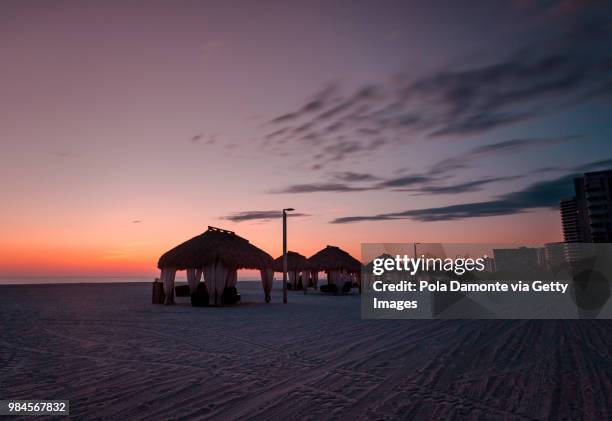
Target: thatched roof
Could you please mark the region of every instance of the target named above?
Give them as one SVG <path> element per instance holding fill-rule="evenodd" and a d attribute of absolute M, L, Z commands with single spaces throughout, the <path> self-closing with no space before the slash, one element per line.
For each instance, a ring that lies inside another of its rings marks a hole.
<path fill-rule="evenodd" d="M 390 259 L 395 259 L 394 257 L 389 254 L 385 252 L 385 253 L 382 254 L 376 257 L 366 264 L 365 264 L 363 269 L 367 272 L 372 272 L 374 264 L 374 260 L 377 259 L 387 259 L 392 258 Z"/>
<path fill-rule="evenodd" d="M 255 269 L 272 268 L 273 260 L 269 254 L 253 245 L 247 240 L 237 235 L 233 232 L 209 226 L 207 231 L 175 247 L 162 255 L 158 263 L 158 268 L 171 267 L 180 270 L 191 268 L 201 268 L 213 263 L 218 259 L 227 267 L 239 269 Z"/>
<path fill-rule="evenodd" d="M 315 254 L 308 259 L 308 264 L 311 269 L 322 271 L 333 270 L 339 270 L 343 269 L 350 272 L 360 272 L 361 268 L 361 262 L 356 259 L 346 252 L 338 247 L 329 245 Z"/>
<path fill-rule="evenodd" d="M 298 271 L 308 269 L 306 257 L 296 252 L 288 251 L 287 254 L 287 267 L 289 271 Z M 278 272 L 283 272 L 283 255 L 281 255 L 274 260 L 274 270 Z"/>

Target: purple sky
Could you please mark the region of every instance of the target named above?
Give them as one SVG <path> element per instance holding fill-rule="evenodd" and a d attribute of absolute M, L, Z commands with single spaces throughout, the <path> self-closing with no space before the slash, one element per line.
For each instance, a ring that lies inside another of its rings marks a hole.
<path fill-rule="evenodd" d="M 167 1 L 4 1 L 0 3 L 0 177 L 0 233 L 0 275 L 47 273 L 150 273 L 160 253 L 212 225 L 234 229 L 274 255 L 280 252 L 280 227 L 274 211 L 291 205 L 304 215 L 291 219 L 292 248 L 308 256 L 326 244 L 337 244 L 358 255 L 360 242 L 397 241 L 559 241 L 560 221 L 554 206 L 561 197 L 571 193 L 571 174 L 612 167 L 610 110 L 612 97 L 611 10 L 609 3 L 593 1 L 416 2 L 366 1 L 251 2 Z"/>

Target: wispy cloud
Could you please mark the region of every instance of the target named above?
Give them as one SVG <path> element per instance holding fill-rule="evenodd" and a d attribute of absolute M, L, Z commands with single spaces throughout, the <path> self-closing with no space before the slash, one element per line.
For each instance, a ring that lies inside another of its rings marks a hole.
<path fill-rule="evenodd" d="M 434 175 L 439 175 L 452 173 L 457 170 L 468 168 L 475 162 L 480 159 L 501 155 L 505 155 L 522 151 L 532 148 L 549 146 L 572 141 L 582 139 L 582 135 L 575 134 L 567 136 L 544 138 L 516 138 L 489 144 L 482 145 L 474 147 L 463 153 L 440 161 L 432 165 L 427 174 Z"/>
<path fill-rule="evenodd" d="M 564 165 L 550 166 L 544 167 L 537 169 L 531 171 L 530 174 L 537 174 L 553 172 L 578 172 L 582 173 L 587 172 L 596 171 L 612 167 L 612 158 L 608 158 L 592 162 L 575 165 Z"/>
<path fill-rule="evenodd" d="M 304 193 L 327 192 L 353 192 L 371 190 L 375 189 L 375 187 L 357 187 L 342 183 L 309 183 L 305 184 L 298 184 L 289 186 L 283 189 L 272 191 L 272 193 Z"/>
<path fill-rule="evenodd" d="M 494 143 L 476 146 L 461 154 L 439 161 L 423 172 L 403 174 L 387 178 L 366 173 L 346 172 L 333 172 L 329 174 L 331 181 L 325 182 L 290 185 L 282 189 L 271 191 L 275 193 L 292 193 L 299 194 L 306 193 L 337 192 L 344 193 L 386 189 L 394 191 L 412 192 L 416 194 L 455 194 L 476 191 L 489 184 L 517 179 L 523 175 L 512 175 L 500 177 L 488 177 L 449 185 L 445 183 L 449 176 L 459 171 L 470 167 L 474 161 L 488 157 L 522 151 L 530 148 L 547 146 L 583 138 L 579 135 L 562 137 L 546 138 L 517 138 Z"/>
<path fill-rule="evenodd" d="M 377 184 L 377 188 L 394 188 L 425 184 L 436 180 L 436 178 L 430 175 L 424 174 L 412 174 L 389 179 L 383 181 Z"/>
<path fill-rule="evenodd" d="M 227 216 L 222 217 L 221 219 L 229 220 L 234 222 L 255 221 L 266 221 L 274 219 L 282 218 L 282 211 L 274 210 L 269 210 L 267 211 L 246 211 L 233 213 Z M 293 217 L 306 217 L 311 215 L 304 213 L 292 212 L 287 215 Z"/>
<path fill-rule="evenodd" d="M 345 172 L 337 172 L 332 174 L 335 178 L 345 182 L 364 182 L 375 181 L 380 179 L 380 177 L 367 173 L 360 173 L 347 171 Z"/>
<path fill-rule="evenodd" d="M 189 139 L 191 143 L 198 144 L 204 144 L 211 145 L 216 143 L 218 134 L 216 133 L 211 134 L 207 136 L 206 136 L 202 133 L 200 133 L 193 136 Z"/>
<path fill-rule="evenodd" d="M 590 171 L 601 170 L 612 164 L 612 159 L 605 159 L 573 167 L 576 172 L 550 180 L 533 183 L 525 188 L 498 196 L 488 201 L 463 203 L 448 206 L 409 210 L 365 216 L 347 216 L 334 219 L 331 223 L 338 224 L 367 221 L 381 221 L 403 219 L 409 219 L 426 222 L 437 221 L 446 221 L 482 217 L 517 214 L 538 208 L 558 208 L 560 200 L 574 195 L 573 179 L 582 175 L 582 171 Z M 468 191 L 480 185 L 492 182 L 504 181 L 512 177 L 501 177 L 497 179 L 486 179 L 447 187 L 451 193 Z"/>
<path fill-rule="evenodd" d="M 409 219 L 426 222 L 437 221 L 446 221 L 480 217 L 507 215 L 520 213 L 537 208 L 557 208 L 560 199 L 572 195 L 573 187 L 572 181 L 576 174 L 572 174 L 552 180 L 533 184 L 524 189 L 503 195 L 494 200 L 479 202 L 473 202 L 447 206 L 412 210 L 367 216 L 353 216 L 337 218 L 331 222 L 337 224 L 365 221 L 379 221 L 403 219 Z"/>
<path fill-rule="evenodd" d="M 274 124 L 290 122 L 313 113 L 316 113 L 333 104 L 332 96 L 338 91 L 339 87 L 336 83 L 331 84 L 327 84 L 322 90 L 317 93 L 306 103 L 299 109 L 295 111 L 289 112 L 279 115 L 272 119 L 269 123 Z"/>
<path fill-rule="evenodd" d="M 420 139 L 444 138 L 461 139 L 486 133 L 530 119 L 540 118 L 565 109 L 599 99 L 604 95 L 611 98 L 612 74 L 609 70 L 612 54 L 607 47 L 612 40 L 612 32 L 608 25 L 595 25 L 590 29 L 567 29 L 567 33 L 546 42 L 539 42 L 511 51 L 504 57 L 486 62 L 442 67 L 420 77 L 398 77 L 356 87 L 346 92 L 334 85 L 324 96 L 316 96 L 294 110 L 280 114 L 269 122 L 268 138 L 274 138 L 274 150 L 285 149 L 295 152 L 299 145 L 317 146 L 307 150 L 311 155 L 324 153 L 314 169 L 324 169 L 334 164 L 389 145 Z M 522 146 L 520 140 L 499 146 L 508 150 Z"/>
<path fill-rule="evenodd" d="M 592 162 L 578 165 L 572 168 L 574 171 L 585 172 L 601 170 L 607 167 L 612 167 L 612 159 L 603 159 L 596 161 Z"/>
<path fill-rule="evenodd" d="M 401 189 L 397 191 L 405 191 L 414 192 L 422 195 L 451 194 L 455 194 L 479 191 L 483 186 L 494 183 L 516 180 L 522 178 L 524 175 L 513 175 L 515 176 L 495 177 L 490 177 L 472 181 L 448 185 L 432 185 L 424 186 L 414 189 Z"/>

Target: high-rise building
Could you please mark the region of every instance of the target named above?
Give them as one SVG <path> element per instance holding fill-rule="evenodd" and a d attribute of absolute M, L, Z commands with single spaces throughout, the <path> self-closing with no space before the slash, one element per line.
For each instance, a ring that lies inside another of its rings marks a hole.
<path fill-rule="evenodd" d="M 566 243 L 592 243 L 612 242 L 612 170 L 585 173 L 583 177 L 574 179 L 575 197 L 561 201 L 560 206 L 564 237 Z"/>
<path fill-rule="evenodd" d="M 584 222 L 584 218 L 579 209 L 576 198 L 571 198 L 569 199 L 565 199 L 560 202 L 560 207 L 563 231 L 564 239 L 565 243 L 575 243 L 588 242 L 586 225 Z"/>
<path fill-rule="evenodd" d="M 591 242 L 598 243 L 605 243 L 612 242 L 612 170 L 604 171 L 588 173 L 583 177 L 584 193 L 584 200 L 586 206 L 589 226 L 590 238 Z"/>
<path fill-rule="evenodd" d="M 576 269 L 578 262 L 593 254 L 597 249 L 588 248 L 583 243 L 612 243 L 612 170 L 587 173 L 580 177 L 574 179 L 575 197 L 561 201 L 560 208 L 564 235 L 566 259 Z"/>

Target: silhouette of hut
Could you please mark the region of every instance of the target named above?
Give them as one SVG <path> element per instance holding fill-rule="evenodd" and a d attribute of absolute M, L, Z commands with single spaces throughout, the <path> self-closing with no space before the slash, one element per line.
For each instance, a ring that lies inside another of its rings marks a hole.
<path fill-rule="evenodd" d="M 287 251 L 287 259 L 288 283 L 293 289 L 299 289 L 299 279 L 300 271 L 302 274 L 302 282 L 305 292 L 308 286 L 309 279 L 309 275 L 307 258 L 299 253 L 291 251 Z M 274 270 L 277 272 L 283 272 L 283 255 L 281 255 L 274 260 Z"/>
<path fill-rule="evenodd" d="M 378 259 L 384 259 L 382 260 L 390 259 L 394 259 L 394 257 L 387 253 L 382 253 L 384 254 L 379 255 L 363 266 L 363 271 L 362 278 L 360 284 L 360 292 L 363 285 L 369 288 L 374 281 L 381 279 L 381 275 L 376 275 L 373 273 L 374 267 L 374 261 Z"/>
<path fill-rule="evenodd" d="M 221 305 L 224 292 L 227 288 L 235 288 L 237 281 L 237 269 L 260 269 L 266 302 L 269 302 L 273 276 L 273 259 L 269 254 L 253 245 L 247 240 L 230 231 L 209 226 L 207 231 L 175 247 L 162 255 L 158 262 L 158 267 L 161 271 L 161 280 L 164 284 L 164 290 L 166 297 L 166 304 L 173 304 L 175 274 L 177 270 L 186 270 L 188 282 L 191 294 L 195 291 L 203 273 L 204 282 L 212 304 Z"/>
<path fill-rule="evenodd" d="M 327 245 L 325 248 L 316 253 L 308 259 L 308 265 L 312 272 L 326 271 L 328 284 L 338 284 L 341 288 L 346 282 L 351 280 L 351 275 L 358 277 L 361 271 L 361 262 L 353 257 L 348 253 L 338 247 Z"/>

